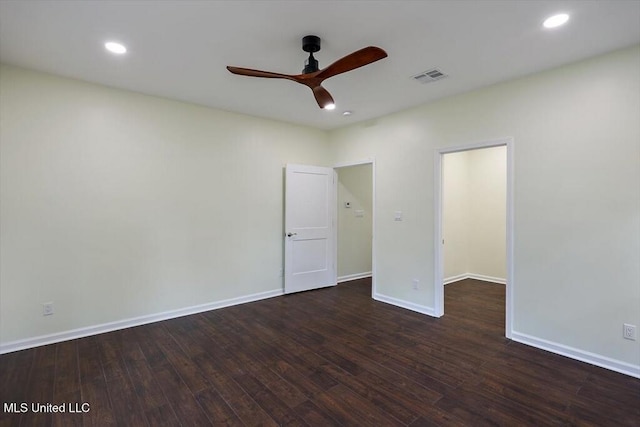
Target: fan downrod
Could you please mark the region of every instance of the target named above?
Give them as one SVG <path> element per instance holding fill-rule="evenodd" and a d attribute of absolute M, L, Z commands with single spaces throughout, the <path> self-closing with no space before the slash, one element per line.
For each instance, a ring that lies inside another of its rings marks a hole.
<path fill-rule="evenodd" d="M 313 57 L 313 53 L 319 51 L 321 47 L 321 39 L 317 36 L 309 35 L 302 38 L 302 48 L 304 52 L 309 52 L 309 57 L 305 63 L 305 66 L 303 70 L 303 74 L 307 74 L 315 72 L 319 70 L 318 61 Z"/>

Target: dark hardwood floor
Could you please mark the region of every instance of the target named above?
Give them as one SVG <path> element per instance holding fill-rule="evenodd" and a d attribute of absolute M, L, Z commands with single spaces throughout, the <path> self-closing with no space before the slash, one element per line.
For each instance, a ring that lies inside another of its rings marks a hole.
<path fill-rule="evenodd" d="M 360 280 L 332 288 L 285 296 L 0 356 L 0 380 L 3 405 L 8 402 L 26 402 L 30 409 L 24 413 L 0 413 L 0 426 L 95 425 L 141 426 L 178 425 L 310 425 L 410 426 L 555 425 L 640 426 L 640 380 L 512 342 L 504 338 L 504 286 L 468 280 L 446 286 L 446 316 L 435 319 L 371 300 L 369 280 Z M 31 403 L 78 404 L 79 413 L 57 414 L 31 411 Z M 80 404 L 88 402 L 90 410 L 82 414 Z"/>

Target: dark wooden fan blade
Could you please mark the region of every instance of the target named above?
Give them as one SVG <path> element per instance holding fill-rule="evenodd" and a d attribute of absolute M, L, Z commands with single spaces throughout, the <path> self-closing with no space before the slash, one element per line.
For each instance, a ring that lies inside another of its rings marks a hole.
<path fill-rule="evenodd" d="M 229 66 L 225 67 L 232 73 L 234 74 L 248 76 L 267 78 L 276 78 L 287 79 L 297 81 L 295 76 L 284 74 L 265 71 L 244 68 Z"/>
<path fill-rule="evenodd" d="M 316 77 L 320 79 L 325 79 L 363 66 L 387 57 L 387 53 L 383 49 L 373 46 L 369 46 L 352 53 L 336 61 L 327 67 L 319 71 Z"/>
<path fill-rule="evenodd" d="M 312 88 L 313 93 L 316 100 L 320 108 L 325 108 L 327 105 L 334 104 L 334 100 L 328 91 L 322 86 L 319 85 Z"/>

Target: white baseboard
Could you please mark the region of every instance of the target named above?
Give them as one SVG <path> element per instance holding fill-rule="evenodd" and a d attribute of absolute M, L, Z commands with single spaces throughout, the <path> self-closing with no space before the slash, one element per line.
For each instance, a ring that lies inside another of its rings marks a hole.
<path fill-rule="evenodd" d="M 387 296 L 382 294 L 377 293 L 373 295 L 373 299 L 382 302 L 403 308 L 423 314 L 430 315 L 428 316 L 436 317 L 434 308 L 417 304 L 407 301 Z"/>
<path fill-rule="evenodd" d="M 457 275 L 448 277 L 443 279 L 443 284 L 445 285 L 459 281 L 469 278 L 468 273 L 465 273 Z"/>
<path fill-rule="evenodd" d="M 506 285 L 506 279 L 490 276 L 472 273 L 465 273 L 459 275 L 448 277 L 443 280 L 443 284 L 445 285 L 462 280 L 471 279 L 489 282 L 499 284 Z"/>
<path fill-rule="evenodd" d="M 364 278 L 372 277 L 372 272 L 370 271 L 368 272 L 358 273 L 341 276 L 337 278 L 337 283 L 340 283 Z"/>
<path fill-rule="evenodd" d="M 3 354 L 25 349 L 84 337 L 151 323 L 222 308 L 270 298 L 280 296 L 284 294 L 282 289 L 268 291 L 194 306 L 148 315 L 76 329 L 20 340 L 5 343 L 0 345 L 0 354 Z"/>
<path fill-rule="evenodd" d="M 528 345 L 584 362 L 607 369 L 631 376 L 636 378 L 640 378 L 640 365 L 635 365 L 607 357 L 568 346 L 532 336 L 527 334 L 512 331 L 511 339 L 517 342 Z"/>

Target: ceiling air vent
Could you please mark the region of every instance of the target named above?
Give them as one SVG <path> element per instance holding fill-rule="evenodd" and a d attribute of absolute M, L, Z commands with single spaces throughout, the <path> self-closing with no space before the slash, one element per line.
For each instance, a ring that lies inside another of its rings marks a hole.
<path fill-rule="evenodd" d="M 438 69 L 433 69 L 426 71 L 412 77 L 417 81 L 424 84 L 442 79 L 448 76 Z"/>

